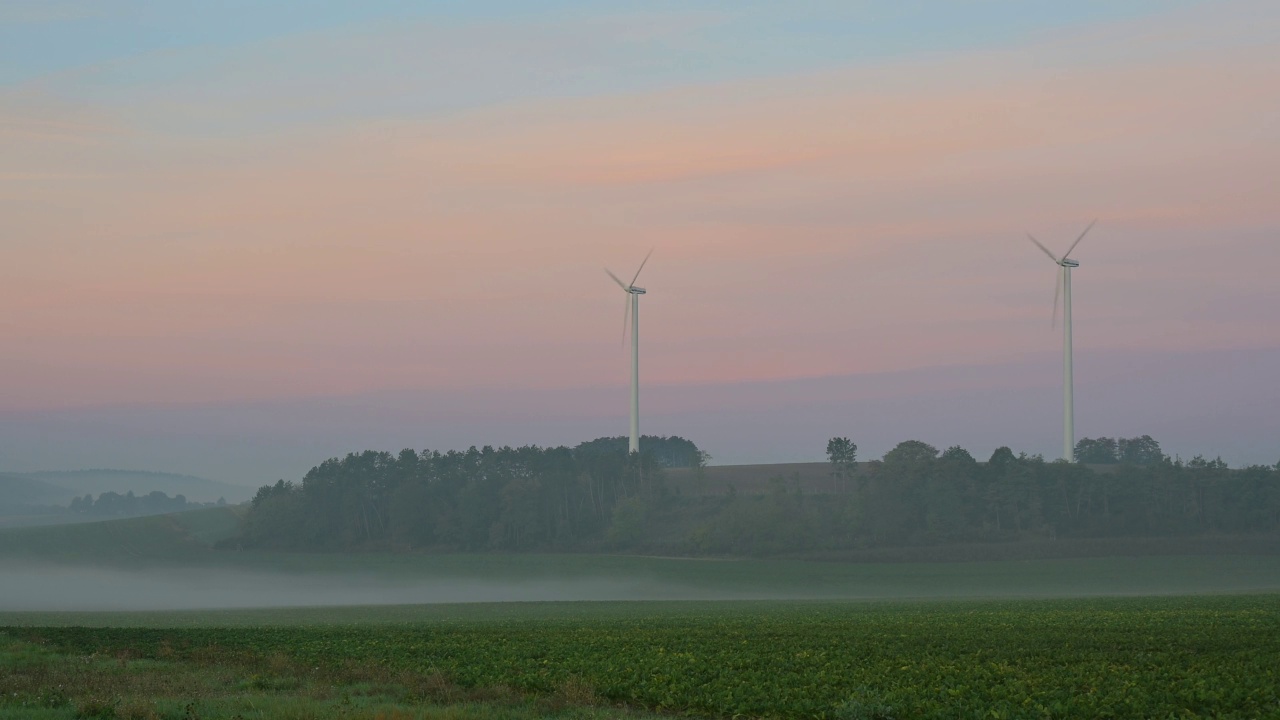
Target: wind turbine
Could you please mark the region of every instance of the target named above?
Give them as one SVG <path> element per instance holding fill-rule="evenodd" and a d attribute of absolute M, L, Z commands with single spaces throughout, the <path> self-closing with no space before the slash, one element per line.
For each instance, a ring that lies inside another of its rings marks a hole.
<path fill-rule="evenodd" d="M 1028 232 L 1028 238 L 1048 256 L 1060 268 L 1055 293 L 1052 321 L 1056 324 L 1060 295 L 1063 302 L 1064 336 L 1064 362 L 1063 366 L 1064 380 L 1064 434 L 1063 459 L 1074 463 L 1074 419 L 1072 325 L 1071 269 L 1079 266 L 1078 262 L 1068 257 L 1097 221 L 1095 218 L 1081 233 L 1067 251 L 1060 257 L 1056 256 Z"/>
<path fill-rule="evenodd" d="M 631 329 L 631 368 L 630 391 L 630 426 L 629 453 L 639 453 L 639 395 L 638 344 L 639 340 L 638 323 L 638 296 L 645 294 L 646 290 L 635 285 L 636 280 L 653 251 L 652 248 L 642 262 L 630 283 L 625 283 L 606 268 L 605 272 L 629 295 L 625 300 L 624 313 L 623 340 L 625 344 L 628 321 Z"/>

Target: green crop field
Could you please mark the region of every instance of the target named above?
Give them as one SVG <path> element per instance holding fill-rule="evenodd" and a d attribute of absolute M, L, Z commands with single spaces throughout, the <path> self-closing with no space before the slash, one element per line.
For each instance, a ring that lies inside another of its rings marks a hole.
<path fill-rule="evenodd" d="M 129 621 L 153 627 L 7 627 L 0 634 L 5 650 L 0 711 L 18 717 L 40 705 L 50 719 L 79 716 L 189 717 L 419 717 L 433 711 L 514 716 L 609 716 L 639 712 L 714 717 L 909 718 L 922 717 L 1280 717 L 1280 596 L 1242 596 L 1005 601 L 648 603 L 555 603 L 139 615 Z M 66 686 L 70 671 L 79 674 L 81 688 Z"/>

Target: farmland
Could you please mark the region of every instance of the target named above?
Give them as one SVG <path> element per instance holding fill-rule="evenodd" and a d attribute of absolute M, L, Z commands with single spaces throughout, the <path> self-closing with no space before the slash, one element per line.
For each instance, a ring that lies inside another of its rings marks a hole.
<path fill-rule="evenodd" d="M 77 526 L 0 530 L 0 718 L 405 718 L 802 717 L 825 718 L 950 717 L 1252 717 L 1280 715 L 1275 689 L 1280 685 L 1280 559 L 1273 555 L 1105 557 L 1009 562 L 836 563 L 778 559 L 699 559 L 576 554 L 299 553 L 217 550 L 212 545 L 233 532 L 238 517 L 228 508 Z"/>
<path fill-rule="evenodd" d="M 162 709 L 192 707 L 199 717 L 225 717 L 287 698 L 321 716 L 345 701 L 347 712 L 435 704 L 491 703 L 513 712 L 549 713 L 638 711 L 714 717 L 1260 717 L 1280 713 L 1280 597 L 1248 596 L 991 601 L 624 603 L 553 603 L 152 614 L 133 616 L 129 623 L 150 627 L 11 626 L 4 630 L 6 710 L 24 702 L 53 704 L 48 717 L 72 717 L 76 709 L 113 699 L 141 717 L 159 717 Z M 50 689 L 40 684 L 72 661 L 91 668 L 88 694 L 70 690 L 48 702 Z M 178 677 L 168 698 L 146 682 Z M 81 622 L 111 623 L 111 615 L 76 617 Z M 148 694 L 131 694 L 131 679 Z"/>

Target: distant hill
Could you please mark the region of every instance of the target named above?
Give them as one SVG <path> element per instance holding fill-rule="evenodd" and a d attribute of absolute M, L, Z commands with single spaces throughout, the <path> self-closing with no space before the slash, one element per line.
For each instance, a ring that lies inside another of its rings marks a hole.
<path fill-rule="evenodd" d="M 33 483 L 32 487 L 46 486 L 62 491 L 38 502 L 45 504 L 66 504 L 74 497 L 89 494 L 97 496 L 105 492 L 144 494 L 159 490 L 170 496 L 183 495 L 190 502 L 211 502 L 223 497 L 232 504 L 252 498 L 255 489 L 193 476 L 169 473 L 107 469 L 94 469 L 74 471 L 46 471 L 27 473 L 7 473 L 2 476 Z M 0 484 L 0 497 L 4 497 L 5 488 Z"/>
<path fill-rule="evenodd" d="M 0 566 L 10 561 L 53 562 L 96 565 L 109 564 L 136 564 L 157 561 L 193 561 L 208 557 L 213 553 L 212 544 L 233 535 L 239 522 L 239 509 L 235 507 L 216 507 L 171 514 L 72 524 L 32 527 L 0 528 Z"/>
<path fill-rule="evenodd" d="M 36 505 L 58 504 L 65 501 L 62 499 L 75 494 L 67 489 L 47 481 L 29 476 L 5 473 L 0 473 L 0 510 Z"/>

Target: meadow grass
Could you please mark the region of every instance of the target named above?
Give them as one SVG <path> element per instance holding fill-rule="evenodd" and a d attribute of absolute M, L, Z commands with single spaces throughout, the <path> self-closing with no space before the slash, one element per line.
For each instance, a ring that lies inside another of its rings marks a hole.
<path fill-rule="evenodd" d="M 293 718 L 313 720 L 332 718 L 367 718 L 385 720 L 500 718 L 505 720 L 634 718 L 644 720 L 660 715 L 609 705 L 580 683 L 568 681 L 537 697 L 515 691 L 501 683 L 464 689 L 436 674 L 395 671 L 377 663 L 320 668 L 289 655 L 291 647 L 287 641 L 262 653 L 235 654 L 219 652 L 216 644 L 186 653 L 174 652 L 167 643 L 149 653 L 131 640 L 106 645 L 90 634 L 85 647 L 53 646 L 27 631 L 0 627 L 0 719 L 73 718 L 114 718 L 140 720 L 222 718 Z M 203 622 L 255 622 L 269 617 L 246 613 L 240 619 L 207 612 Z M 348 622 L 378 609 L 347 607 L 340 617 Z"/>
<path fill-rule="evenodd" d="M 463 690 L 436 677 L 379 671 L 354 673 L 316 672 L 278 653 L 259 660 L 217 658 L 138 658 L 127 648 L 110 653 L 81 654 L 55 651 L 41 644 L 17 640 L 0 631 L 0 720 L 65 720 L 92 718 L 128 720 L 273 719 L 324 720 L 331 718 L 394 720 L 468 720 L 493 717 L 506 720 L 635 718 L 641 720 L 659 716 L 609 706 L 571 683 L 543 697 L 531 698 L 501 686 Z"/>

